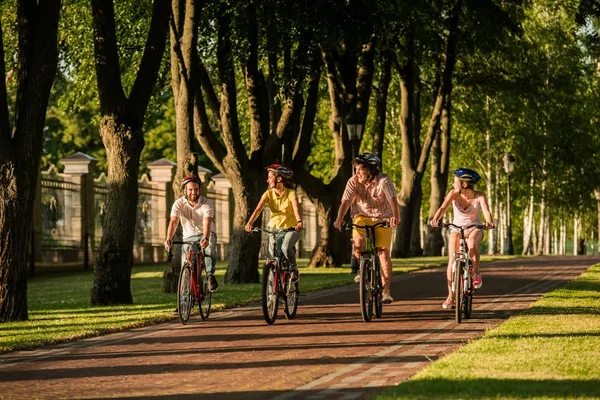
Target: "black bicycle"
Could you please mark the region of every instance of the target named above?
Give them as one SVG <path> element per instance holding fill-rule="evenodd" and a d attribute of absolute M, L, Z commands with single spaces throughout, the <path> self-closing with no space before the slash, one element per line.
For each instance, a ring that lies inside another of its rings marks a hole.
<path fill-rule="evenodd" d="M 379 260 L 376 253 L 375 240 L 375 229 L 379 227 L 389 227 L 388 221 L 382 221 L 372 225 L 358 225 L 353 223 L 347 225 L 349 230 L 350 226 L 361 229 L 365 229 L 366 233 L 366 244 L 365 251 L 361 252 L 359 262 L 360 285 L 359 292 L 361 307 L 361 314 L 364 322 L 371 322 L 374 308 L 376 318 L 381 318 L 383 309 L 383 289 L 381 277 L 381 270 Z"/>
<path fill-rule="evenodd" d="M 207 320 L 211 312 L 212 293 L 208 287 L 208 281 L 206 273 L 205 255 L 204 250 L 200 245 L 199 241 L 175 241 L 171 244 L 189 244 L 191 245 L 187 253 L 187 259 L 180 271 L 178 285 L 177 299 L 178 315 L 181 323 L 186 324 L 190 316 L 196 301 L 199 306 L 199 312 L 202 320 Z M 169 254 L 169 260 L 173 257 L 170 249 Z"/>
<path fill-rule="evenodd" d="M 296 315 L 298 305 L 299 289 L 298 278 L 294 279 L 289 269 L 289 260 L 282 254 L 281 245 L 284 237 L 287 232 L 295 230 L 293 227 L 286 229 L 276 229 L 270 230 L 258 228 L 254 228 L 251 232 L 264 232 L 275 238 L 275 246 L 274 257 L 267 259 L 263 268 L 262 279 L 262 307 L 265 320 L 268 324 L 272 324 L 276 321 L 280 298 L 283 302 L 285 315 L 287 319 L 294 319 Z"/>
<path fill-rule="evenodd" d="M 454 294 L 455 318 L 457 323 L 461 323 L 463 315 L 465 319 L 471 318 L 472 310 L 473 295 L 476 290 L 473 285 L 473 268 L 471 259 L 469 258 L 467 241 L 464 235 L 465 231 L 474 227 L 478 229 L 485 230 L 489 228 L 482 224 L 475 224 L 460 226 L 450 223 L 440 223 L 439 228 L 446 228 L 453 227 L 459 230 L 459 250 L 454 252 L 452 266 L 452 291 Z"/>

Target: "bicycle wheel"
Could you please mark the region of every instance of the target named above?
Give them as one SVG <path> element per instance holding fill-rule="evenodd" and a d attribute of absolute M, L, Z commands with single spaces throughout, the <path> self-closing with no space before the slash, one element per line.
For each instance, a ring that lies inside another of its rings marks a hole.
<path fill-rule="evenodd" d="M 193 305 L 193 299 L 194 295 L 192 287 L 191 270 L 190 264 L 186 263 L 181 268 L 179 277 L 177 299 L 179 320 L 182 324 L 186 324 L 190 316 Z"/>
<path fill-rule="evenodd" d="M 202 279 L 200 283 L 201 293 L 199 293 L 200 300 L 199 303 L 199 309 L 202 320 L 207 320 L 210 314 L 211 309 L 212 295 L 208 288 L 208 279 Z"/>
<path fill-rule="evenodd" d="M 274 272 L 276 267 L 273 263 L 268 263 L 263 267 L 262 286 L 262 307 L 265 320 L 268 324 L 273 324 L 277 317 L 278 305 L 279 305 Z"/>
<path fill-rule="evenodd" d="M 381 271 L 379 261 L 375 258 L 375 268 L 373 268 L 373 282 L 375 282 L 374 287 L 374 291 L 373 295 L 374 297 L 375 311 L 375 315 L 378 319 L 382 317 L 383 305 L 383 290 L 381 278 Z"/>
<path fill-rule="evenodd" d="M 462 276 L 462 272 L 464 268 L 464 261 L 456 261 L 453 270 L 453 287 L 454 295 L 455 317 L 456 323 L 460 323 L 462 319 L 462 312 L 463 296 L 464 294 L 463 289 Z"/>
<path fill-rule="evenodd" d="M 465 270 L 464 277 L 464 283 L 463 287 L 465 288 L 464 301 L 464 318 L 467 319 L 471 318 L 472 312 L 473 289 L 472 278 L 470 271 L 471 270 L 470 266 Z"/>
<path fill-rule="evenodd" d="M 292 277 L 288 275 L 287 281 L 286 296 L 284 304 L 284 312 L 288 320 L 294 319 L 296 315 L 298 303 L 299 292 L 299 288 L 298 281 L 292 283 Z"/>
<path fill-rule="evenodd" d="M 371 280 L 372 276 L 371 272 L 372 270 L 371 259 L 361 259 L 360 268 L 360 287 L 359 291 L 361 307 L 361 314 L 364 322 L 370 322 L 372 317 L 373 311 L 373 307 L 372 284 Z"/>

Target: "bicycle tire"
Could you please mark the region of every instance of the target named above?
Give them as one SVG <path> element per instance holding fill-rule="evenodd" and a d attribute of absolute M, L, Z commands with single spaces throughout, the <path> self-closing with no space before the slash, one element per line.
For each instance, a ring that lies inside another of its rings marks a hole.
<path fill-rule="evenodd" d="M 383 307 L 383 289 L 381 277 L 381 272 L 380 265 L 377 259 L 375 259 L 375 268 L 373 268 L 373 281 L 376 282 L 375 289 L 373 294 L 374 298 L 375 311 L 375 315 L 378 319 L 382 317 Z"/>
<path fill-rule="evenodd" d="M 193 303 L 194 291 L 193 293 L 191 274 L 191 267 L 188 262 L 181 267 L 179 279 L 177 297 L 178 313 L 179 319 L 182 324 L 186 324 L 189 319 L 193 307 Z"/>
<path fill-rule="evenodd" d="M 464 266 L 464 262 L 460 261 L 455 261 L 455 265 L 453 271 L 453 283 L 455 314 L 455 319 L 457 323 L 461 323 L 462 319 L 462 314 L 463 294 L 462 273 Z"/>
<path fill-rule="evenodd" d="M 199 294 L 200 301 L 199 302 L 199 312 L 202 319 L 204 321 L 208 319 L 210 315 L 212 299 L 212 294 L 208 288 L 208 279 L 201 279 L 200 286 L 202 293 Z"/>
<path fill-rule="evenodd" d="M 371 264 L 371 260 L 362 258 L 360 264 L 360 285 L 359 294 L 361 306 L 361 314 L 364 322 L 370 322 L 372 317 L 373 311 L 373 303 L 371 275 L 372 266 Z"/>
<path fill-rule="evenodd" d="M 268 263 L 263 267 L 262 286 L 262 306 L 264 319 L 268 324 L 272 324 L 276 321 L 279 302 L 278 294 L 275 288 L 275 265 L 272 263 Z"/>
<path fill-rule="evenodd" d="M 299 286 L 298 282 L 292 282 L 291 276 L 287 277 L 286 293 L 284 305 L 284 312 L 287 319 L 290 320 L 294 319 L 296 315 L 298 305 L 299 291 Z"/>
<path fill-rule="evenodd" d="M 464 319 L 470 319 L 472 314 L 472 307 L 473 295 L 474 289 L 473 291 L 472 277 L 470 273 L 471 269 L 469 265 L 466 269 L 467 272 L 464 275 L 466 276 L 466 280 L 464 285 L 465 289 L 464 300 Z"/>

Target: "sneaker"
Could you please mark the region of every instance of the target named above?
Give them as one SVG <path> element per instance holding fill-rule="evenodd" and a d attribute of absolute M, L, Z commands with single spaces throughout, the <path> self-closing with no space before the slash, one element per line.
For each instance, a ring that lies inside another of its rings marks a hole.
<path fill-rule="evenodd" d="M 445 309 L 454 309 L 454 302 L 453 298 L 449 297 L 444 301 L 443 305 L 442 303 L 442 308 Z"/>
<path fill-rule="evenodd" d="M 173 312 L 172 316 L 175 317 L 179 316 L 178 309 L 176 308 Z"/>
<path fill-rule="evenodd" d="M 360 274 L 357 274 L 354 278 L 354 282 L 359 284 L 361 279 Z"/>
<path fill-rule="evenodd" d="M 472 280 L 473 286 L 476 290 L 477 289 L 481 288 L 483 283 L 481 274 L 480 273 L 475 275 L 474 275 Z"/>
<path fill-rule="evenodd" d="M 294 283 L 298 282 L 300 279 L 299 272 L 297 268 L 291 268 L 290 271 L 291 278 L 291 282 Z"/>
<path fill-rule="evenodd" d="M 217 290 L 218 288 L 218 283 L 214 275 L 210 275 L 209 277 L 208 275 L 208 288 L 210 292 L 213 292 Z"/>
<path fill-rule="evenodd" d="M 393 301 L 393 299 L 390 293 L 389 289 L 387 290 L 384 289 L 383 293 L 383 297 L 382 299 L 384 304 L 391 304 Z"/>

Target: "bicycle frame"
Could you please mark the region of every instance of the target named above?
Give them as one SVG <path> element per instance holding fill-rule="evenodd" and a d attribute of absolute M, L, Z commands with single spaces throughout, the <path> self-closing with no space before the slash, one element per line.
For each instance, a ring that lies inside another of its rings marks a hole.
<path fill-rule="evenodd" d="M 439 225 L 444 228 L 454 227 L 459 230 L 459 249 L 453 253 L 452 270 L 452 291 L 454 292 L 455 310 L 455 318 L 457 323 L 461 323 L 464 310 L 464 318 L 470 318 L 472 309 L 472 296 L 476 290 L 473 285 L 472 278 L 473 269 L 472 262 L 469 256 L 469 249 L 465 235 L 465 231 L 472 228 L 483 229 L 487 229 L 485 225 L 479 224 L 472 224 L 463 226 L 459 226 L 451 223 L 443 223 Z"/>
<path fill-rule="evenodd" d="M 279 302 L 279 298 L 284 299 L 284 309 L 286 317 L 289 319 L 295 318 L 298 302 L 298 296 L 299 292 L 297 279 L 294 283 L 291 280 L 291 274 L 289 270 L 289 262 L 283 253 L 281 247 L 278 243 L 279 236 L 291 231 L 295 231 L 295 228 L 291 227 L 283 230 L 277 229 L 272 230 L 257 228 L 253 229 L 253 232 L 264 232 L 274 239 L 274 253 L 272 257 L 269 255 L 263 268 L 263 284 L 262 304 L 265 321 L 269 324 L 273 324 L 276 319 Z"/>
<path fill-rule="evenodd" d="M 186 261 L 181 267 L 178 288 L 178 314 L 181 322 L 185 325 L 190 315 L 191 309 L 193 308 L 194 302 L 198 303 L 202 320 L 206 320 L 210 313 L 212 299 L 212 295 L 207 286 L 208 279 L 204 283 L 202 277 L 202 273 L 206 271 L 205 256 L 204 249 L 200 246 L 199 241 L 176 241 L 172 244 L 189 244 L 191 247 L 187 250 Z M 189 274 L 189 283 L 186 283 L 186 278 Z M 172 255 L 169 251 L 169 259 Z"/>
<path fill-rule="evenodd" d="M 373 303 L 375 303 L 375 314 L 379 319 L 382 315 L 383 302 L 382 297 L 383 287 L 381 279 L 381 269 L 375 245 L 375 229 L 378 227 L 389 227 L 388 221 L 383 221 L 372 225 L 358 225 L 353 223 L 349 225 L 359 229 L 365 229 L 365 250 L 360 253 L 359 265 L 360 267 L 360 284 L 359 291 L 361 306 L 361 314 L 365 322 L 371 322 Z M 368 267 L 369 263 L 364 260 L 369 260 L 371 267 Z"/>

